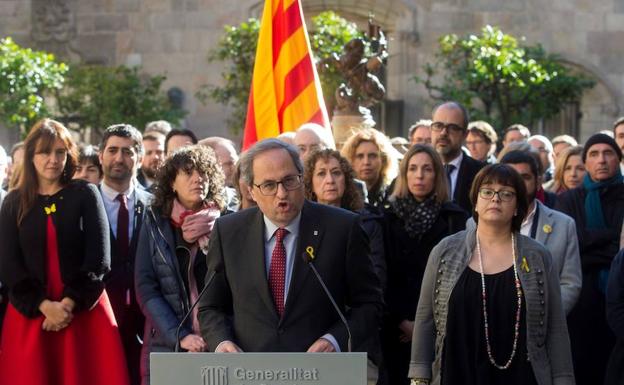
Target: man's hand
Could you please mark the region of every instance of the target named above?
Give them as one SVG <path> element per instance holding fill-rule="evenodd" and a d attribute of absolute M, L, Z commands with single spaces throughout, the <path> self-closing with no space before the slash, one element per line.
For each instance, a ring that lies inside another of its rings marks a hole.
<path fill-rule="evenodd" d="M 236 344 L 231 341 L 224 341 L 219 344 L 215 350 L 216 353 L 237 353 L 242 352 L 242 349 L 236 345 Z"/>
<path fill-rule="evenodd" d="M 334 352 L 336 351 L 332 343 L 328 340 L 324 338 L 320 338 L 314 342 L 309 348 L 307 352 L 315 353 L 330 352 Z"/>
<path fill-rule="evenodd" d="M 184 349 L 190 352 L 202 352 L 206 349 L 206 344 L 201 336 L 194 334 L 189 334 L 183 338 L 180 342 L 180 346 Z"/>
<path fill-rule="evenodd" d="M 399 324 L 399 329 L 401 330 L 400 341 L 404 343 L 406 343 L 411 342 L 414 324 L 414 321 L 404 320 Z"/>

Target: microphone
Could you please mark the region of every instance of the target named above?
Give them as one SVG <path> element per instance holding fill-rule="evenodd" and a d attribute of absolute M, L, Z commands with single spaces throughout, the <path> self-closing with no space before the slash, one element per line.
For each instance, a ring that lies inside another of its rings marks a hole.
<path fill-rule="evenodd" d="M 347 321 L 343 313 L 335 301 L 333 297 L 316 268 L 313 262 L 315 258 L 313 248 L 309 246 L 302 254 L 302 258 L 311 269 L 322 287 L 326 295 L 329 299 L 346 329 L 348 337 L 347 345 L 347 349 L 349 353 L 352 351 L 352 338 L 350 329 Z"/>
<path fill-rule="evenodd" d="M 178 326 L 176 330 L 176 343 L 175 347 L 174 352 L 179 352 L 180 346 L 180 332 L 182 327 L 192 313 L 194 309 L 198 304 L 212 282 L 217 273 L 221 268 L 221 263 L 219 263 L 213 270 L 200 293 L 199 292 L 198 297 L 187 312 Z"/>

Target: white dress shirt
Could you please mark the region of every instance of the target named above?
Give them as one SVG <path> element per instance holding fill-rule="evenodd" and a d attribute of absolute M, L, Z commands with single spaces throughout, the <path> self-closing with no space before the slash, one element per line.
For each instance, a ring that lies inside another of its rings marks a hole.
<path fill-rule="evenodd" d="M 103 200 L 108 219 L 113 236 L 116 236 L 117 232 L 117 225 L 118 213 L 120 205 L 120 202 L 116 199 L 119 194 L 123 194 L 126 196 L 129 221 L 128 226 L 128 240 L 132 239 L 134 227 L 134 206 L 135 188 L 133 183 L 131 182 L 128 190 L 121 193 L 106 185 L 103 180 L 100 186 Z"/>

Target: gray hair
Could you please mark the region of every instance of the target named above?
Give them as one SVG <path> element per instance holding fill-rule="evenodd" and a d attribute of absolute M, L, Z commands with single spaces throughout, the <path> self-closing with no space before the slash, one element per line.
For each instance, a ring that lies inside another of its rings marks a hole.
<path fill-rule="evenodd" d="M 253 160 L 259 155 L 270 150 L 279 149 L 285 150 L 290 156 L 295 166 L 301 175 L 303 172 L 303 165 L 299 157 L 299 153 L 296 147 L 275 138 L 270 138 L 258 142 L 243 153 L 240 159 L 240 168 L 241 176 L 248 186 L 253 186 L 254 175 L 253 174 Z"/>

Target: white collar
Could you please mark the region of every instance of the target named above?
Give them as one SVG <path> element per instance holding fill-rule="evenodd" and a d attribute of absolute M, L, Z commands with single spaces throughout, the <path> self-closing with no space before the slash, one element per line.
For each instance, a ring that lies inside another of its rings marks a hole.
<path fill-rule="evenodd" d="M 114 201 L 119 194 L 124 194 L 129 200 L 134 192 L 135 189 L 134 184 L 131 180 L 129 187 L 126 191 L 120 192 L 119 192 L 115 190 L 111 187 L 106 184 L 103 179 L 101 183 L 101 190 L 103 195 L 107 198 L 112 201 Z"/>
<path fill-rule="evenodd" d="M 539 203 L 536 198 L 535 200 L 534 198 L 534 203 L 535 203 L 533 208 L 528 214 L 525 218 L 522 223 L 522 226 L 524 226 L 532 222 L 534 217 Z"/>
<path fill-rule="evenodd" d="M 279 227 L 272 222 L 266 215 L 263 215 L 263 219 L 265 224 L 265 242 L 268 242 L 273 236 L 275 232 Z M 293 234 L 297 235 L 299 231 L 301 216 L 301 210 L 298 215 L 286 226 L 284 228 L 288 230 L 289 234 Z"/>
<path fill-rule="evenodd" d="M 459 156 L 454 159 L 450 162 L 447 163 L 447 164 L 455 166 L 455 170 L 459 170 L 460 165 L 463 159 L 463 151 L 460 151 L 460 152 Z"/>

